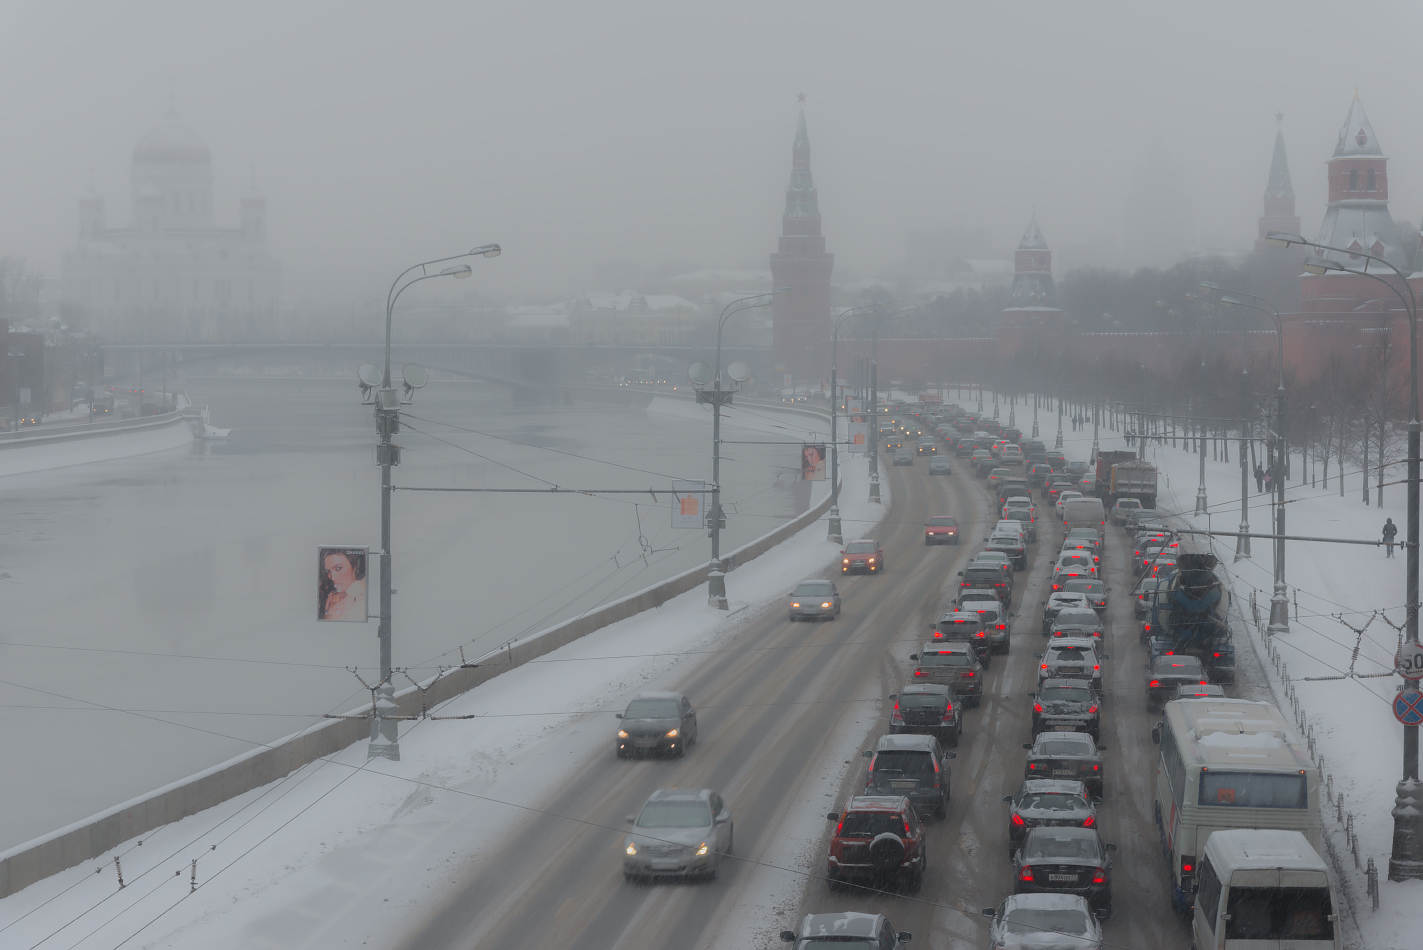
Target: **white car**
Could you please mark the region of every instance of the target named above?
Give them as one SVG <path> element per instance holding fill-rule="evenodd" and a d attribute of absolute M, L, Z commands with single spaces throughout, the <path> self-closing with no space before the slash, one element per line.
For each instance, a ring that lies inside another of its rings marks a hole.
<path fill-rule="evenodd" d="M 1080 491 L 1070 490 L 1063 490 L 1059 495 L 1056 505 L 1056 514 L 1059 520 L 1063 519 L 1064 507 L 1064 503 L 1071 499 L 1084 497 Z"/>
<path fill-rule="evenodd" d="M 1104 938 L 1102 928 L 1085 898 L 1077 895 L 1045 893 L 1029 893 L 1010 896 L 997 908 L 983 908 L 983 915 L 990 918 L 990 950 L 1031 950 L 1050 946 L 1056 950 L 1101 950 Z"/>
<path fill-rule="evenodd" d="M 1054 590 L 1060 589 L 1060 585 L 1068 579 L 1077 578 L 1085 578 L 1096 579 L 1098 575 L 1096 566 L 1092 562 L 1090 556 L 1084 554 L 1070 553 L 1062 555 L 1054 566 L 1051 581 Z"/>

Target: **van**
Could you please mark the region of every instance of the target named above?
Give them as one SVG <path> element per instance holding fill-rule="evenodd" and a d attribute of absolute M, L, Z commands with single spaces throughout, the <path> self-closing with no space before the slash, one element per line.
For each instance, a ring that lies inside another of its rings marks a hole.
<path fill-rule="evenodd" d="M 1063 503 L 1062 520 L 1064 532 L 1068 532 L 1073 528 L 1091 528 L 1097 531 L 1100 538 L 1104 538 L 1106 517 L 1105 509 L 1100 498 L 1084 496 L 1070 499 Z"/>
<path fill-rule="evenodd" d="M 1342 943 L 1337 911 L 1339 900 L 1323 859 L 1300 831 L 1260 829 L 1232 829 L 1213 832 L 1207 839 L 1198 877 L 1192 923 L 1194 946 L 1202 950 L 1248 950 L 1269 946 L 1287 946 L 1295 950 L 1340 950 Z"/>

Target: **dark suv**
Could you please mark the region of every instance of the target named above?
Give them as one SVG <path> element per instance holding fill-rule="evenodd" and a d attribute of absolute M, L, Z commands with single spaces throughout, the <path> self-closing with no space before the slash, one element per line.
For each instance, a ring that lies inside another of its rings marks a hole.
<path fill-rule="evenodd" d="M 1045 732 L 1038 735 L 1034 742 L 1023 745 L 1029 752 L 1025 766 L 1024 778 L 1028 779 L 1043 778 L 1073 780 L 1082 782 L 1091 794 L 1099 798 L 1103 796 L 1104 784 L 1102 752 L 1106 749 L 1085 733 L 1071 732 Z"/>
<path fill-rule="evenodd" d="M 1007 607 L 1010 603 L 1013 590 L 1013 577 L 997 566 L 984 565 L 982 566 L 970 566 L 959 572 L 961 591 L 972 588 L 993 590 L 997 593 L 1001 602 Z"/>
<path fill-rule="evenodd" d="M 976 610 L 950 612 L 943 615 L 937 623 L 930 626 L 931 635 L 936 643 L 948 641 L 965 643 L 972 646 L 982 666 L 987 669 L 990 664 L 991 645 L 983 618 Z"/>
<path fill-rule="evenodd" d="M 1005 796 L 1003 801 L 1010 806 L 1008 855 L 1012 857 L 1030 830 L 1037 826 L 1060 827 L 1096 827 L 1096 802 L 1089 797 L 1083 783 L 1076 781 L 1042 780 L 1035 779 L 1024 781 L 1016 796 Z"/>
<path fill-rule="evenodd" d="M 924 825 L 906 796 L 854 796 L 849 799 L 843 813 L 833 812 L 826 817 L 837 824 L 827 858 L 827 883 L 832 890 L 845 880 L 865 878 L 883 882 L 900 881 L 912 892 L 920 891 L 927 862 L 927 837 Z"/>
<path fill-rule="evenodd" d="M 1100 695 L 1082 680 L 1050 678 L 1042 681 L 1033 697 L 1032 733 L 1036 737 L 1039 733 L 1061 731 L 1086 733 L 1096 740 L 1100 734 Z"/>
<path fill-rule="evenodd" d="M 947 642 L 929 642 L 922 647 L 920 653 L 910 654 L 910 659 L 917 663 L 913 672 L 914 682 L 935 683 L 951 686 L 957 694 L 962 695 L 969 706 L 976 707 L 980 704 L 983 690 L 983 668 L 979 662 L 975 650 L 967 643 Z"/>
<path fill-rule="evenodd" d="M 865 795 L 904 795 L 922 812 L 932 812 L 936 818 L 944 818 L 950 796 L 950 774 L 948 760 L 955 757 L 955 752 L 944 752 L 934 736 L 919 734 L 894 734 L 880 737 L 874 750 L 866 750 L 861 754 L 869 760 L 865 782 Z"/>
<path fill-rule="evenodd" d="M 898 694 L 891 694 L 888 698 L 894 702 L 890 715 L 889 734 L 918 733 L 932 735 L 942 740 L 947 746 L 956 747 L 963 730 L 962 704 L 950 686 L 940 684 L 912 683 L 903 687 Z"/>

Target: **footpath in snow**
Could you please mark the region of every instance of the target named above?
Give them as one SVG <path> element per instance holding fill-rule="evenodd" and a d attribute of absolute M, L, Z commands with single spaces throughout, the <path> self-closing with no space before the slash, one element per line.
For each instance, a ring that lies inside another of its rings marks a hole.
<path fill-rule="evenodd" d="M 455 854 L 462 867 L 499 848 L 546 792 L 574 782 L 593 757 L 605 754 L 612 716 L 635 690 L 661 688 L 684 676 L 708 648 L 727 641 L 764 609 L 779 604 L 788 586 L 828 569 L 840 547 L 827 541 L 823 518 L 727 577 L 731 612 L 709 609 L 701 587 L 649 611 L 598 631 L 545 657 L 579 663 L 539 662 L 516 668 L 443 705 L 439 715 L 499 715 L 464 721 L 419 721 L 401 730 L 401 761 L 366 760 L 365 741 L 207 811 L 161 828 L 0 901 L 0 946 L 68 950 L 119 946 L 248 948 L 284 913 L 320 913 L 327 923 L 315 945 L 394 945 L 451 880 Z M 842 516 L 862 535 L 881 520 L 888 505 L 869 505 L 867 461 L 855 456 L 843 466 Z M 775 858 L 798 861 L 823 829 L 823 821 L 807 824 L 801 841 L 793 829 Z M 764 893 L 768 905 L 794 899 L 788 873 Z M 547 714 L 549 696 L 558 696 L 565 712 Z M 827 772 L 820 783 L 837 788 L 841 775 Z"/>
<path fill-rule="evenodd" d="M 1391 699 L 1403 680 L 1391 673 L 1405 618 L 1405 560 L 1402 549 L 1390 560 L 1382 547 L 1286 541 L 1286 581 L 1289 587 L 1290 633 L 1267 640 L 1265 633 L 1273 587 L 1272 541 L 1252 538 L 1252 557 L 1234 561 L 1235 539 L 1195 537 L 1188 545 L 1215 552 L 1233 591 L 1238 649 L 1254 648 L 1269 676 L 1280 709 L 1303 723 L 1300 732 L 1313 740 L 1321 770 L 1330 779 L 1320 797 L 1335 862 L 1357 923 L 1359 945 L 1374 950 L 1419 947 L 1423 912 L 1423 882 L 1387 882 L 1396 786 L 1402 775 L 1402 727 L 1392 715 Z M 1361 474 L 1346 466 L 1344 496 L 1340 497 L 1336 466 L 1331 466 L 1329 486 L 1303 487 L 1298 477 L 1300 457 L 1292 459 L 1295 479 L 1286 483 L 1286 534 L 1378 541 L 1386 517 L 1400 525 L 1400 541 L 1407 516 L 1402 468 L 1387 473 L 1383 507 L 1377 507 L 1376 471 L 1368 508 L 1361 501 Z M 1193 515 L 1199 482 L 1199 456 L 1168 443 L 1150 443 L 1146 455 L 1162 472 L 1158 509 L 1172 514 L 1183 527 L 1235 532 L 1240 522 L 1240 476 L 1236 443 L 1230 446 L 1231 462 L 1206 460 L 1208 515 Z M 1253 533 L 1272 533 L 1270 497 L 1258 492 L 1250 479 L 1249 522 Z M 1072 433 L 1065 447 L 1070 458 L 1087 458 L 1091 442 L 1091 430 Z M 1364 871 L 1372 857 L 1380 879 L 1380 909 L 1372 911 Z M 1127 448 L 1119 432 L 1099 432 L 1102 451 Z M 1250 608 L 1252 591 L 1258 611 L 1258 626 Z"/>

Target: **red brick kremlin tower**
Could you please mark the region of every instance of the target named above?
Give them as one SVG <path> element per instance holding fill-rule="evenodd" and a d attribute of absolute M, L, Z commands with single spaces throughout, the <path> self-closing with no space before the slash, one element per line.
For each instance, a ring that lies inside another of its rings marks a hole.
<path fill-rule="evenodd" d="M 1295 197 L 1292 186 L 1282 129 L 1283 113 L 1277 113 L 1277 133 L 1268 180 L 1264 195 L 1264 214 L 1258 220 L 1259 229 L 1255 247 L 1256 253 L 1266 250 L 1265 237 L 1269 231 L 1282 231 L 1301 235 L 1299 216 L 1295 212 Z"/>
<path fill-rule="evenodd" d="M 773 352 L 776 365 L 795 378 L 796 384 L 818 389 L 822 377 L 828 375 L 831 304 L 831 278 L 834 256 L 826 251 L 816 191 L 810 171 L 810 149 L 801 96 L 801 111 L 792 151 L 793 159 L 778 250 L 769 256 L 774 289 L 789 288 L 789 293 L 775 297 L 773 316 Z"/>

